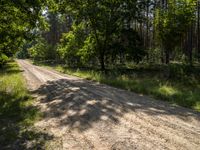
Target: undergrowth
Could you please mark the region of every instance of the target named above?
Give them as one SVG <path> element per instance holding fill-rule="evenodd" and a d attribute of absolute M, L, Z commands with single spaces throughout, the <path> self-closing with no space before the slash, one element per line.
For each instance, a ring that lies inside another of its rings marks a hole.
<path fill-rule="evenodd" d="M 41 114 L 37 108 L 33 104 L 34 100 L 26 88 L 24 79 L 22 75 L 22 71 L 19 69 L 18 65 L 14 62 L 10 62 L 5 65 L 0 71 L 0 149 L 34 149 L 40 148 L 44 145 L 44 141 L 41 137 L 48 136 L 43 133 L 36 130 L 33 126 L 34 122 L 35 122 L 41 118 Z M 29 141 L 29 147 L 27 147 L 27 141 Z"/>

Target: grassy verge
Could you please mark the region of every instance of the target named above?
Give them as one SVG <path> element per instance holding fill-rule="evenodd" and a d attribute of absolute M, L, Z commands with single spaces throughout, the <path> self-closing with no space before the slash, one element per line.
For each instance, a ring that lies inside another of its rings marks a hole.
<path fill-rule="evenodd" d="M 141 94 L 147 95 L 153 97 L 153 98 L 170 102 L 174 104 L 194 109 L 195 110 L 200 111 L 200 86 L 199 73 L 199 68 L 189 68 L 182 65 L 181 66 L 173 65 L 170 67 L 171 73 L 171 77 L 166 77 L 165 69 L 161 69 L 167 66 L 151 66 L 146 67 L 142 66 L 138 67 L 138 66 L 128 71 L 127 70 L 123 71 L 113 70 L 108 71 L 108 74 L 102 74 L 101 72 L 92 70 L 74 69 L 64 67 L 60 65 L 55 65 L 53 66 L 46 64 L 37 63 L 37 65 L 41 65 L 52 68 L 63 73 L 78 76 L 87 79 L 96 81 L 120 88 L 135 92 Z M 183 72 L 187 69 L 187 73 Z"/>
<path fill-rule="evenodd" d="M 41 115 L 37 108 L 33 106 L 34 99 L 30 95 L 25 86 L 25 82 L 23 77 L 21 71 L 18 66 L 15 62 L 11 62 L 0 69 L 0 149 L 27 149 L 36 148 L 44 143 L 40 137 L 44 135 L 42 132 L 36 131 L 33 127 L 34 122 L 40 119 Z M 29 148 L 27 148 L 27 141 L 29 141 Z M 36 141 L 35 142 L 30 141 Z"/>

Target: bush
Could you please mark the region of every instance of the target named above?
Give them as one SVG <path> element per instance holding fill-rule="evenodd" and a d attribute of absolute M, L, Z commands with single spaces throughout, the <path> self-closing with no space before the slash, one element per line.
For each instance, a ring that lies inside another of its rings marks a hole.
<path fill-rule="evenodd" d="M 57 45 L 52 45 L 47 43 L 47 41 L 43 38 L 41 37 L 37 39 L 35 44 L 31 47 L 28 50 L 28 55 L 35 60 L 39 61 L 48 60 L 57 60 L 57 54 L 56 50 L 57 46 L 56 48 Z"/>
<path fill-rule="evenodd" d="M 179 79 L 179 80 L 183 80 L 188 77 L 194 74 L 195 76 L 196 72 L 195 72 L 197 69 L 191 66 L 183 64 L 170 64 L 169 67 L 170 78 Z"/>
<path fill-rule="evenodd" d="M 2 54 L 4 53 L 0 54 L 0 66 L 1 68 L 4 64 L 5 66 L 5 64 L 8 60 L 8 57 L 4 54 Z"/>
<path fill-rule="evenodd" d="M 86 32 L 86 27 L 84 23 L 81 23 L 77 25 L 75 23 L 72 27 L 72 31 L 63 34 L 62 38 L 58 47 L 58 52 L 61 58 L 67 65 L 72 67 L 76 66 L 81 66 L 83 65 L 86 60 L 87 62 L 91 54 L 92 48 L 93 48 L 90 43 L 92 43 L 93 42 L 88 34 L 84 33 Z"/>

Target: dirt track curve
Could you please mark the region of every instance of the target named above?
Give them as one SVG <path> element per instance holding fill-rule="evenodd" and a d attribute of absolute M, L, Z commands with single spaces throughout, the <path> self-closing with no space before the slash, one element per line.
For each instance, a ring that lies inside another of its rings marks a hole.
<path fill-rule="evenodd" d="M 36 127 L 46 131 L 54 136 L 56 140 L 49 145 L 53 149 L 86 150 L 92 149 L 105 150 L 113 149 L 118 150 L 131 150 L 135 149 L 154 150 L 170 149 L 185 150 L 200 150 L 200 114 L 189 109 L 170 105 L 170 104 L 164 102 L 153 100 L 145 96 L 137 95 L 137 94 L 105 85 L 62 74 L 55 71 L 33 65 L 24 60 L 17 60 L 17 61 L 23 70 L 29 87 L 37 97 L 37 104 L 45 114 L 43 119 L 35 124 Z"/>

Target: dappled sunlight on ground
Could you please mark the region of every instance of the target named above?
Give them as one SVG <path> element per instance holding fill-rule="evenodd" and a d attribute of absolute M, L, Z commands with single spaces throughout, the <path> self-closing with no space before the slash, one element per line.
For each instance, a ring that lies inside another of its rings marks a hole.
<path fill-rule="evenodd" d="M 172 105 L 168 103 L 154 100 L 143 95 L 138 95 L 134 93 L 89 81 L 75 77 L 63 75 L 40 67 L 36 67 L 26 62 L 21 62 L 21 65 L 24 67 L 26 78 L 32 78 L 37 86 L 32 92 L 38 99 L 36 104 L 44 114 L 43 119 L 35 124 L 35 126 L 55 136 L 54 137 L 53 143 L 59 143 L 59 149 L 134 149 L 165 149 L 163 148 L 175 149 L 179 148 L 186 149 L 190 148 L 197 149 L 200 145 L 200 138 L 199 134 L 200 128 L 200 113 L 181 107 Z M 36 70 L 41 73 L 38 75 L 31 70 Z M 31 77 L 35 76 L 37 80 Z M 42 76 L 42 80 L 38 78 Z"/>

